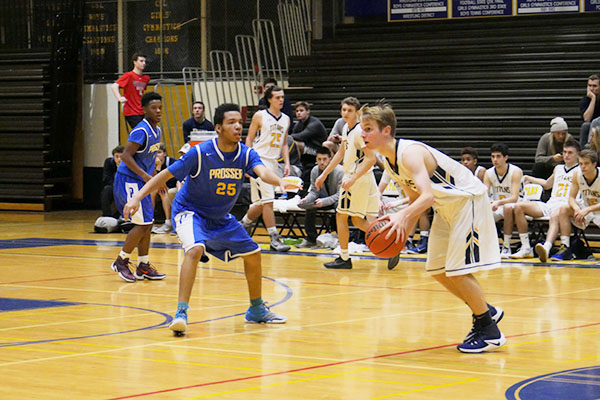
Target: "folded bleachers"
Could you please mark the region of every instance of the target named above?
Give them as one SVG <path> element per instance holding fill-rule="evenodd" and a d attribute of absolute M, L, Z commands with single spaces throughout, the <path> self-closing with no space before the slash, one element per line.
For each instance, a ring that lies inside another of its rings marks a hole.
<path fill-rule="evenodd" d="M 50 145 L 51 127 L 51 82 L 50 53 L 43 51 L 20 50 L 0 52 L 0 209 L 25 210 L 36 210 L 41 211 L 50 209 L 54 201 L 70 197 L 71 175 L 71 161 L 63 161 L 52 156 L 53 150 Z"/>
<path fill-rule="evenodd" d="M 507 142 L 511 149 L 511 160 L 528 170 L 532 167 L 538 138 L 549 129 L 549 122 L 555 115 L 567 119 L 572 134 L 578 137 L 580 124 L 579 99 L 585 95 L 587 76 L 600 70 L 600 26 L 597 14 L 569 14 L 562 15 L 390 23 L 341 25 L 337 28 L 333 39 L 312 42 L 312 56 L 290 58 L 289 63 L 289 80 L 291 88 L 287 92 L 292 101 L 306 100 L 314 104 L 312 113 L 322 119 L 329 129 L 339 116 L 339 101 L 352 94 L 364 103 L 372 103 L 383 97 L 394 106 L 397 116 L 399 137 L 421 140 L 457 157 L 462 147 L 469 145 L 479 149 L 481 163 L 489 165 L 489 146 L 496 141 Z"/>

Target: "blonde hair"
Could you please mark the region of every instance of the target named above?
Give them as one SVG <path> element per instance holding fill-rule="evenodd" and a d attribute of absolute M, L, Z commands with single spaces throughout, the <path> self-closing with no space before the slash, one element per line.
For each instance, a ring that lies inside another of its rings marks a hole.
<path fill-rule="evenodd" d="M 376 122 L 377 125 L 380 130 L 383 130 L 386 126 L 390 126 L 391 128 L 390 134 L 392 138 L 395 137 L 396 131 L 396 119 L 395 114 L 393 110 L 390 105 L 384 102 L 384 100 L 380 100 L 375 106 L 370 106 L 366 105 L 362 106 L 359 112 L 359 119 L 371 119 Z"/>
<path fill-rule="evenodd" d="M 593 150 L 600 156 L 600 126 L 597 126 L 590 128 L 590 136 L 589 140 L 590 148 Z"/>

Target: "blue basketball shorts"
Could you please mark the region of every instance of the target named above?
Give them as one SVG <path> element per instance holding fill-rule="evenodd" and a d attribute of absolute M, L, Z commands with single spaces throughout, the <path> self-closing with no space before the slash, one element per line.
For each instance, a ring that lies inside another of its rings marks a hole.
<path fill-rule="evenodd" d="M 134 194 L 138 192 L 145 183 L 143 179 L 139 178 L 135 178 L 116 172 L 113 188 L 113 193 L 116 206 L 122 217 L 123 213 L 123 209 L 128 200 L 132 198 Z M 147 225 L 152 224 L 154 220 L 153 215 L 153 207 L 151 195 L 144 197 L 140 203 L 140 207 L 136 213 L 131 217 L 131 222 L 137 225 Z"/>
<path fill-rule="evenodd" d="M 259 246 L 252 239 L 240 223 L 230 214 L 220 219 L 211 219 L 205 218 L 192 211 L 180 211 L 174 209 L 172 220 L 174 228 L 185 251 L 197 246 L 203 246 L 205 251 L 221 260 L 226 262 L 238 257 L 255 253 L 260 251 Z"/>

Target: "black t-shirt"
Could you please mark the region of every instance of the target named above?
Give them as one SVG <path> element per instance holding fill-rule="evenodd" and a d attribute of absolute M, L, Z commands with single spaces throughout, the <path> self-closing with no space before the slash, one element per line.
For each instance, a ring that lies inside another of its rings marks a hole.
<path fill-rule="evenodd" d="M 589 105 L 591 101 L 590 97 L 585 96 L 581 99 L 580 104 L 580 110 L 583 118 L 583 113 L 585 112 Z M 596 98 L 596 102 L 594 112 L 591 120 L 596 119 L 594 118 L 600 117 L 600 103 L 599 101 L 600 99 Z"/>
<path fill-rule="evenodd" d="M 191 133 L 194 129 L 198 130 L 211 131 L 215 131 L 214 125 L 209 121 L 205 119 L 200 124 L 192 117 L 184 122 L 182 127 L 184 143 L 188 143 L 190 138 L 189 138 Z"/>

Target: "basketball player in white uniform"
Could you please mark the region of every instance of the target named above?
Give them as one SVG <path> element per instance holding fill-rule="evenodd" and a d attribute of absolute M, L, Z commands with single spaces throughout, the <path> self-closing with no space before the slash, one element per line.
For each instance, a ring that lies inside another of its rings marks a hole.
<path fill-rule="evenodd" d="M 246 140 L 246 145 L 253 148 L 259 155 L 265 166 L 272 171 L 278 171 L 278 159 L 283 156 L 284 164 L 284 176 L 289 175 L 290 168 L 287 137 L 290 124 L 290 118 L 282 112 L 284 100 L 284 91 L 275 85 L 266 89 L 264 97 L 269 106 L 267 109 L 258 111 L 253 116 Z M 250 232 L 252 222 L 262 214 L 263 220 L 270 236 L 270 249 L 276 251 L 289 251 L 291 247 L 281 242 L 275 223 L 275 218 L 273 208 L 273 203 L 275 196 L 273 185 L 263 182 L 260 178 L 256 179 L 251 178 L 251 196 L 252 204 L 242 221 L 242 225 Z"/>
<path fill-rule="evenodd" d="M 463 166 L 438 150 L 417 141 L 395 139 L 396 118 L 392 108 L 385 104 L 379 104 L 373 107 L 363 107 L 360 112 L 361 118 L 362 135 L 366 148 L 375 150 L 386 158 L 386 169 L 394 181 L 398 182 L 410 199 L 409 205 L 398 212 L 380 218 L 390 220 L 384 229 L 389 229 L 389 234 L 398 241 L 406 238 L 422 213 L 433 205 L 435 211 L 429 238 L 429 246 L 426 270 L 450 292 L 466 303 L 472 311 L 474 324 L 472 330 L 458 347 L 460 352 L 477 353 L 497 348 L 507 341 L 495 323 L 503 317 L 503 311 L 487 304 L 481 287 L 472 274 L 477 271 L 495 268 L 501 265 L 496 229 L 485 185 Z"/>
<path fill-rule="evenodd" d="M 491 158 L 493 166 L 487 170 L 484 176 L 484 182 L 491 194 L 491 204 L 495 222 L 504 220 L 503 228 L 504 236 L 503 244 L 501 252 L 501 258 L 507 258 L 511 255 L 510 244 L 514 222 L 514 218 L 513 209 L 514 205 L 519 199 L 520 188 L 523 175 L 521 168 L 507 162 L 509 157 L 508 152 L 508 145 L 501 143 L 496 143 L 491 146 Z M 530 250 L 530 257 L 533 257 L 533 251 Z"/>
<path fill-rule="evenodd" d="M 549 217 L 549 227 L 547 233 L 545 242 L 536 244 L 535 251 L 542 262 L 546 261 L 554 240 L 556 239 L 559 229 L 558 215 L 561 206 L 568 204 L 569 193 L 573 178 L 573 174 L 578 165 L 579 143 L 573 139 L 568 139 L 563 146 L 563 158 L 564 164 L 560 164 L 555 167 L 552 175 L 546 180 L 525 175 L 523 179 L 524 183 L 530 182 L 542 185 L 546 189 L 552 188 L 551 197 L 546 203 L 540 201 L 522 202 L 516 204 L 514 210 L 515 220 L 520 237 L 523 237 L 522 242 L 522 246 L 530 247 L 527 216 L 534 218 Z M 561 233 L 561 243 L 565 244 L 569 243 L 569 237 Z M 527 253 L 531 250 L 522 248 L 519 252 Z M 511 256 L 515 258 L 520 255 L 516 253 Z"/>
<path fill-rule="evenodd" d="M 482 165 L 478 165 L 478 153 L 473 147 L 469 147 L 469 146 L 462 149 L 461 154 L 461 163 L 465 166 L 478 178 L 483 182 L 484 177 L 486 170 Z"/>
<path fill-rule="evenodd" d="M 592 222 L 600 228 L 600 168 L 597 167 L 598 160 L 598 156 L 596 152 L 590 149 L 586 149 L 579 153 L 579 167 L 574 169 L 572 184 L 567 205 L 561 205 L 558 217 L 561 235 L 569 239 L 571 232 L 571 222 L 580 229 L 585 229 Z M 562 261 L 574 258 L 569 249 L 570 241 L 565 243 L 561 243 L 561 247 L 557 253 L 550 258 L 553 260 Z"/>
<path fill-rule="evenodd" d="M 581 229 L 585 229 L 592 221 L 596 226 L 600 227 L 600 168 L 598 168 L 598 156 L 596 152 L 590 149 L 585 149 L 579 155 L 579 168 L 574 171 L 573 182 L 569 198 L 569 205 L 570 213 L 576 226 Z M 581 194 L 581 203 L 577 199 L 577 194 Z"/>
<path fill-rule="evenodd" d="M 330 172 L 343 158 L 343 167 L 344 175 L 340 190 L 341 190 L 336 211 L 336 218 L 337 230 L 340 247 L 340 256 L 333 261 L 324 264 L 325 268 L 340 269 L 351 269 L 352 265 L 348 250 L 349 234 L 348 217 L 351 216 L 353 225 L 363 231 L 367 230 L 370 221 L 374 220 L 378 215 L 379 207 L 379 199 L 377 187 L 372 168 L 376 161 L 375 151 L 363 149 L 364 145 L 361 136 L 361 130 L 358 118 L 359 100 L 353 97 L 347 97 L 341 101 L 342 116 L 346 122 L 343 128 L 340 148 L 329 165 L 315 181 L 315 187 L 319 190 Z"/>

